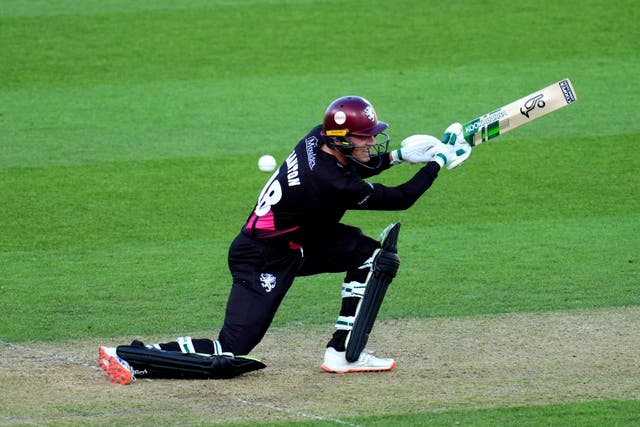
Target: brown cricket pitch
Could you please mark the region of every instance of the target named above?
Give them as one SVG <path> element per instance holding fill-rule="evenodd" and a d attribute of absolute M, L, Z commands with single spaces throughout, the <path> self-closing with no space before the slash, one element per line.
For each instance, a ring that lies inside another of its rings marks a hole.
<path fill-rule="evenodd" d="M 47 343 L 0 344 L 0 380 L 3 390 L 0 425 L 133 425 L 142 426 L 178 424 L 182 425 L 317 419 L 350 423 L 351 417 L 460 409 L 539 405 L 607 399 L 640 399 L 640 306 L 622 308 L 550 313 L 378 321 L 368 345 L 382 356 L 394 356 L 399 364 L 395 371 L 386 373 L 331 375 L 320 370 L 328 327 L 301 325 L 273 328 L 254 352 L 262 356 L 268 368 L 230 380 L 140 380 L 127 386 L 115 386 L 97 366 L 97 345 L 125 343 L 132 338 L 163 341 L 174 337 L 130 337 L 118 339 Z"/>

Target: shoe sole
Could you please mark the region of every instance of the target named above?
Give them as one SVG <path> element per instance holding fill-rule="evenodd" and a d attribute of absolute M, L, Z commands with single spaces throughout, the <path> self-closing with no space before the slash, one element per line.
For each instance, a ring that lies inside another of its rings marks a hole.
<path fill-rule="evenodd" d="M 132 371 L 122 364 L 118 357 L 111 356 L 104 347 L 100 345 L 99 350 L 99 361 L 100 369 L 107 372 L 110 379 L 114 384 L 125 385 L 129 384 L 136 379 L 135 378 Z"/>
<path fill-rule="evenodd" d="M 108 364 L 109 366 L 108 360 L 110 356 L 109 355 L 106 350 L 103 346 L 99 346 L 98 357 L 99 366 L 102 371 L 108 371 Z"/>
<path fill-rule="evenodd" d="M 116 357 L 110 356 L 108 360 L 109 362 L 108 373 L 109 377 L 113 383 L 121 385 L 126 385 L 132 382 L 134 377 L 132 372 L 123 365 L 121 363 Z"/>
<path fill-rule="evenodd" d="M 321 365 L 321 369 L 329 373 L 341 374 L 352 373 L 358 373 L 381 372 L 385 372 L 394 370 L 396 366 L 396 361 L 394 361 L 390 367 L 386 368 L 358 368 L 350 369 L 342 371 L 334 370 L 325 365 Z"/>

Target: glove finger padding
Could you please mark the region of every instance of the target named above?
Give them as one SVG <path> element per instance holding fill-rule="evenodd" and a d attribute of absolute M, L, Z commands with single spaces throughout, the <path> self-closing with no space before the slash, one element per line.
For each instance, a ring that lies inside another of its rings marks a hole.
<path fill-rule="evenodd" d="M 424 163 L 432 160 L 435 153 L 433 153 L 433 149 L 442 143 L 436 138 L 430 135 L 417 134 L 406 138 L 401 143 L 401 148 L 395 150 L 391 153 L 392 159 L 392 164 L 396 164 L 404 161 L 411 164 Z"/>
<path fill-rule="evenodd" d="M 412 135 L 402 140 L 401 145 L 402 147 L 421 146 L 433 146 L 438 144 L 438 139 L 433 136 L 424 134 L 415 134 L 417 135 Z"/>
<path fill-rule="evenodd" d="M 454 169 L 460 165 L 470 156 L 471 152 L 471 148 L 470 146 L 468 151 L 465 151 L 461 149 L 456 151 L 456 157 L 450 162 L 446 165 L 448 170 L 450 170 Z"/>
<path fill-rule="evenodd" d="M 448 160 L 446 164 L 448 170 L 452 170 L 459 166 L 470 156 L 472 148 L 470 144 L 465 140 L 462 125 L 456 122 L 447 127 L 443 135 L 442 142 L 445 144 L 453 146 L 452 152 L 450 152 L 451 156 Z"/>
<path fill-rule="evenodd" d="M 462 125 L 457 122 L 448 126 L 443 135 L 442 142 L 446 144 L 453 145 L 460 143 L 465 142 L 463 130 Z"/>

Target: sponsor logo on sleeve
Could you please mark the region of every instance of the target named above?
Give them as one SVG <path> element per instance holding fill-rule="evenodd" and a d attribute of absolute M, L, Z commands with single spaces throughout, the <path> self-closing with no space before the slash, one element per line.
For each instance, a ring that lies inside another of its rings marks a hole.
<path fill-rule="evenodd" d="M 313 170 L 316 164 L 316 156 L 317 144 L 318 140 L 314 135 L 305 139 L 305 144 L 307 156 L 308 163 L 310 170 Z"/>

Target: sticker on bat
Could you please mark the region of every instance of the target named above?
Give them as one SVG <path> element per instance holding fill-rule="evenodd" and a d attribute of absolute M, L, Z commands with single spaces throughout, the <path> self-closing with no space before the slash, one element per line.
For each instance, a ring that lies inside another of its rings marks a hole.
<path fill-rule="evenodd" d="M 521 114 L 528 118 L 529 118 L 529 114 L 535 107 L 542 108 L 546 105 L 543 99 L 544 95 L 540 94 L 529 99 L 525 102 L 524 107 L 521 107 L 520 110 Z"/>

